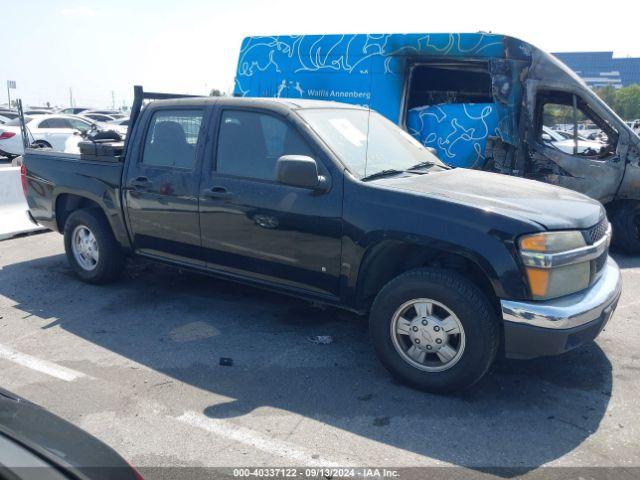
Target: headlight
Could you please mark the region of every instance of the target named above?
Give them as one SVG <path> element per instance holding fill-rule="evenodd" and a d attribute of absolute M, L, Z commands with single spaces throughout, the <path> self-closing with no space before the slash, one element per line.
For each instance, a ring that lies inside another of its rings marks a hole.
<path fill-rule="evenodd" d="M 546 232 L 525 236 L 520 239 L 520 246 L 521 250 L 548 253 L 555 253 L 574 249 L 586 246 L 586 243 L 581 232 L 577 231 L 560 231 L 558 232 Z"/>
<path fill-rule="evenodd" d="M 561 232 L 547 232 L 524 236 L 519 240 L 520 254 L 524 264 L 531 293 L 534 299 L 550 299 L 577 292 L 588 287 L 591 279 L 591 261 L 593 254 L 580 231 L 563 231 Z"/>

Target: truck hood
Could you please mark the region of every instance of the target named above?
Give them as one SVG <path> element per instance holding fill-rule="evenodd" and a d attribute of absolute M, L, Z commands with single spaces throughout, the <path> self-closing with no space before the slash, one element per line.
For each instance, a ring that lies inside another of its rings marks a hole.
<path fill-rule="evenodd" d="M 384 178 L 371 182 L 381 186 L 447 200 L 482 210 L 495 212 L 502 215 L 536 223 L 549 230 L 588 228 L 598 223 L 605 215 L 605 210 L 599 202 L 579 193 L 563 188 L 535 181 L 499 174 L 463 169 L 454 169 L 424 174 Z"/>

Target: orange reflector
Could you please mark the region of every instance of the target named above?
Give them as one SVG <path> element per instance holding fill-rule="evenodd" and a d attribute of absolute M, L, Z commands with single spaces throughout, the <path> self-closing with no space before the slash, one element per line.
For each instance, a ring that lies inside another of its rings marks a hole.
<path fill-rule="evenodd" d="M 545 252 L 547 249 L 546 239 L 545 235 L 531 235 L 525 237 L 521 239 L 520 244 L 522 250 L 534 251 Z"/>
<path fill-rule="evenodd" d="M 549 271 L 544 269 L 540 269 L 528 267 L 526 269 L 530 288 L 532 294 L 536 297 L 545 297 L 547 293 L 549 281 Z"/>

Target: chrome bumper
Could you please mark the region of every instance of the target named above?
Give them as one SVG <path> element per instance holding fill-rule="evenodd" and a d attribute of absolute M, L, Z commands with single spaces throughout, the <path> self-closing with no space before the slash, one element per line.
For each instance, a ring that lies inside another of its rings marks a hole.
<path fill-rule="evenodd" d="M 599 279 L 587 290 L 557 299 L 546 301 L 521 301 L 501 300 L 502 318 L 507 322 L 512 322 L 524 325 L 548 329 L 569 329 L 581 326 L 602 318 L 603 315 L 610 316 L 621 293 L 622 287 L 621 273 L 614 259 L 608 258 L 607 263 Z"/>

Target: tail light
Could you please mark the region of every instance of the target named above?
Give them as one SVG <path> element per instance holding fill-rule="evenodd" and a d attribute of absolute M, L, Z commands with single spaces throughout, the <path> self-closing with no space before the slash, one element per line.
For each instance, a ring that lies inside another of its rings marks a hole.
<path fill-rule="evenodd" d="M 27 184 L 26 167 L 24 163 L 22 163 L 21 168 L 21 182 L 24 195 L 27 197 Z"/>
<path fill-rule="evenodd" d="M 6 131 L 4 131 L 0 133 L 0 140 L 5 140 L 14 137 L 16 134 L 17 133 Z"/>

